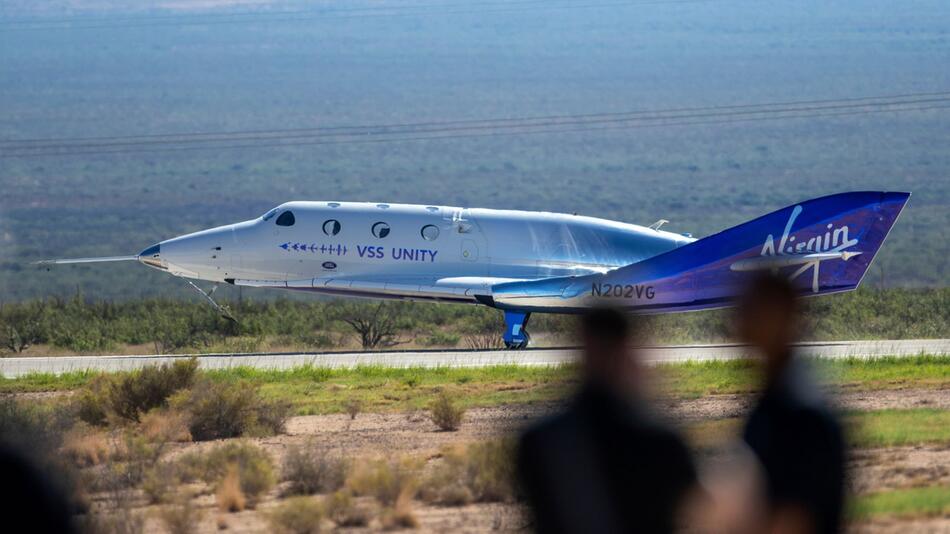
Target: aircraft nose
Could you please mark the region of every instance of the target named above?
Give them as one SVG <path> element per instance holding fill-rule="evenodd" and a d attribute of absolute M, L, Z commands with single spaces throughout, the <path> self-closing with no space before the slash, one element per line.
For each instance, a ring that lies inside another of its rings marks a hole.
<path fill-rule="evenodd" d="M 138 254 L 138 259 L 140 262 L 149 266 L 161 269 L 167 269 L 167 265 L 162 261 L 161 254 L 161 244 L 157 243 L 147 248 Z"/>

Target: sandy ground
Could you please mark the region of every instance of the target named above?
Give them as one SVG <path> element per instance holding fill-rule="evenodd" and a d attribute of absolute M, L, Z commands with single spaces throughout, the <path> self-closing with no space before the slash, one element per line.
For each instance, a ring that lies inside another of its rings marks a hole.
<path fill-rule="evenodd" d="M 557 403 L 539 404 L 470 409 L 458 432 L 442 432 L 421 412 L 394 414 L 361 413 L 354 420 L 343 414 L 292 417 L 284 435 L 252 440 L 271 454 L 279 465 L 289 445 L 311 441 L 352 458 L 411 456 L 435 460 L 443 446 L 487 439 L 512 433 L 557 409 Z M 851 454 L 852 491 L 863 493 L 924 485 L 950 484 L 950 445 L 856 450 Z M 524 530 L 530 524 L 521 506 L 513 504 L 478 504 L 461 507 L 438 507 L 416 503 L 415 510 L 422 532 L 474 532 Z M 839 392 L 833 400 L 842 409 L 870 410 L 892 408 L 929 407 L 950 408 L 950 390 L 907 389 L 867 392 Z M 754 399 L 748 395 L 714 395 L 696 399 L 666 399 L 659 402 L 659 411 L 682 423 L 741 417 Z M 273 490 L 256 510 L 221 516 L 215 511 L 213 495 L 203 495 L 196 501 L 206 512 L 200 524 L 201 532 L 215 532 L 223 520 L 229 532 L 267 532 L 266 514 L 277 502 L 278 490 Z M 950 517 L 907 521 L 884 519 L 852 527 L 855 532 L 881 533 L 892 532 L 950 532 Z M 210 447 L 215 443 L 177 444 L 169 454 L 173 456 L 188 450 Z M 158 520 L 151 513 L 147 522 L 147 532 L 161 532 Z M 701 461 L 716 462 L 716 454 L 703 454 Z"/>

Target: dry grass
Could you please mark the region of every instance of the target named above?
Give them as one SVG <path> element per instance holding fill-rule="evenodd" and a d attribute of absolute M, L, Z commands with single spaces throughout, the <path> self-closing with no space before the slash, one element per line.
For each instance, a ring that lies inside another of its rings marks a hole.
<path fill-rule="evenodd" d="M 246 499 L 241 489 L 241 483 L 237 464 L 231 464 L 228 468 L 227 473 L 218 485 L 216 493 L 216 500 L 218 508 L 222 512 L 233 513 L 243 511 L 246 506 Z"/>
<path fill-rule="evenodd" d="M 319 503 L 310 497 L 299 496 L 289 498 L 273 509 L 268 516 L 268 520 L 273 531 L 282 534 L 315 534 L 320 532 L 323 518 L 323 510 Z"/>
<path fill-rule="evenodd" d="M 358 399 L 350 399 L 345 403 L 344 407 L 346 412 L 349 416 L 351 421 L 355 419 L 360 412 L 362 411 L 363 407 L 363 403 Z"/>
<path fill-rule="evenodd" d="M 432 403 L 430 407 L 430 419 L 443 431 L 456 431 L 461 425 L 465 410 L 461 407 L 457 406 L 446 392 L 443 391 Z"/>
<path fill-rule="evenodd" d="M 169 497 L 182 481 L 176 465 L 170 462 L 159 462 L 147 470 L 141 484 L 141 489 L 151 504 L 155 504 L 167 502 Z"/>
<path fill-rule="evenodd" d="M 510 440 L 497 440 L 450 447 L 443 450 L 442 461 L 433 469 L 420 492 L 420 496 L 427 501 L 441 504 L 458 506 L 476 502 L 488 502 L 513 501 L 515 494 L 515 481 L 514 442 Z"/>
<path fill-rule="evenodd" d="M 476 350 L 486 350 L 502 348 L 504 346 L 504 342 L 502 336 L 496 332 L 485 332 L 481 333 L 474 333 L 465 336 L 466 345 L 470 348 Z"/>
<path fill-rule="evenodd" d="M 202 519 L 203 513 L 200 509 L 196 508 L 189 498 L 185 497 L 178 501 L 162 507 L 157 513 L 159 519 L 166 531 L 170 534 L 192 534 L 198 531 L 198 526 Z"/>
<path fill-rule="evenodd" d="M 412 496 L 413 492 L 407 489 L 400 493 L 391 508 L 387 509 L 382 515 L 381 522 L 383 528 L 389 530 L 418 528 L 419 522 L 412 507 Z"/>
<path fill-rule="evenodd" d="M 204 452 L 191 452 L 178 457 L 177 466 L 179 475 L 184 482 L 200 479 L 211 485 L 220 486 L 233 468 L 237 470 L 237 477 L 242 494 L 248 507 L 254 507 L 257 501 L 273 488 L 276 482 L 272 460 L 265 450 L 249 442 L 238 441 L 224 443 Z"/>
<path fill-rule="evenodd" d="M 197 383 L 194 387 L 179 394 L 171 401 L 173 407 L 187 414 L 189 431 L 194 439 L 201 441 L 244 436 L 268 436 L 278 434 L 284 431 L 286 421 L 290 414 L 291 405 L 283 401 L 267 400 L 262 398 L 256 385 L 245 381 L 231 382 L 220 382 L 205 378 Z"/>
<path fill-rule="evenodd" d="M 151 442 L 189 442 L 193 440 L 188 428 L 187 419 L 184 413 L 168 410 L 153 410 L 141 417 L 141 422 L 139 426 L 142 435 Z"/>
<path fill-rule="evenodd" d="M 392 507 L 401 495 L 408 495 L 411 499 L 415 494 L 417 487 L 417 474 L 421 466 L 419 461 L 407 458 L 396 460 L 378 459 L 361 463 L 356 466 L 347 480 L 347 486 L 357 495 L 365 495 L 375 497 L 380 503 Z"/>
<path fill-rule="evenodd" d="M 96 430 L 83 423 L 79 423 L 70 430 L 64 437 L 62 448 L 63 454 L 79 467 L 95 466 L 107 461 L 111 456 L 109 435 L 102 431 Z"/>
<path fill-rule="evenodd" d="M 285 494 L 290 495 L 308 495 L 335 491 L 342 487 L 345 481 L 347 467 L 346 462 L 326 449 L 311 441 L 303 445 L 292 445 L 288 450 L 284 458 L 281 475 L 283 480 L 290 483 L 286 489 Z"/>
<path fill-rule="evenodd" d="M 371 518 L 372 510 L 370 506 L 356 502 L 350 493 L 345 490 L 340 490 L 326 497 L 323 502 L 324 514 L 339 527 L 363 527 L 369 524 Z"/>

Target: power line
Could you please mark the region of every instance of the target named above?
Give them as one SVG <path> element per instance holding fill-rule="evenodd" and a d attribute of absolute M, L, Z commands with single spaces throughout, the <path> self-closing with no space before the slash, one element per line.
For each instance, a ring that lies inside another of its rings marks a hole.
<path fill-rule="evenodd" d="M 897 105 L 907 103 L 929 102 L 935 99 L 950 98 L 950 91 L 940 92 L 926 92 L 843 98 L 802 100 L 752 104 L 725 105 L 611 112 L 475 119 L 468 119 L 445 121 L 413 122 L 293 128 L 148 134 L 112 136 L 9 139 L 0 140 L 0 148 L 33 143 L 77 143 L 103 141 L 157 140 L 166 139 L 173 141 L 204 140 L 209 137 L 282 134 L 286 133 L 331 132 L 357 134 L 364 134 L 368 131 L 426 127 L 504 124 L 537 121 L 556 121 L 561 120 L 635 117 L 652 114 L 657 115 L 729 110 L 743 110 L 773 112 L 782 107 L 845 105 L 852 103 L 862 103 L 867 106 L 880 105 Z"/>
<path fill-rule="evenodd" d="M 192 134 L 159 134 L 119 137 L 8 140 L 0 143 L 0 158 L 111 154 L 170 151 L 216 150 L 342 144 L 354 144 L 541 134 L 706 124 L 724 124 L 738 122 L 811 118 L 944 109 L 950 106 L 950 92 L 903 95 L 798 101 L 781 103 L 699 107 L 652 111 L 644 110 L 619 113 L 603 113 L 435 122 L 403 123 L 394 125 L 342 126 L 306 129 L 254 130 L 239 132 L 204 132 Z"/>
<path fill-rule="evenodd" d="M 133 17 L 84 17 L 52 19 L 41 18 L 0 21 L 0 31 L 116 29 L 152 27 L 168 27 L 285 22 L 415 16 L 522 12 L 529 11 L 575 10 L 617 7 L 708 3 L 722 0 L 645 0 L 580 3 L 556 3 L 557 0 L 522 0 L 524 1 L 444 4 L 433 4 L 359 7 L 355 8 L 325 8 L 321 9 L 219 13 L 210 13 L 198 15 L 157 15 Z"/>

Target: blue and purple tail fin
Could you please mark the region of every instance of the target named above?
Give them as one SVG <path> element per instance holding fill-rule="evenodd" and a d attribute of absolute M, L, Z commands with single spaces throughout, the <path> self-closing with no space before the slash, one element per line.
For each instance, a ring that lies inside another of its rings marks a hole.
<path fill-rule="evenodd" d="M 663 300 L 682 309 L 694 309 L 722 305 L 733 298 L 749 272 L 764 269 L 785 273 L 805 296 L 856 290 L 911 194 L 902 192 L 849 192 L 817 198 L 793 205 L 696 241 L 660 256 L 607 273 L 604 279 L 627 285 L 651 282 L 655 301 L 661 292 L 667 295 Z M 643 304 L 664 306 L 660 302 Z"/>
<path fill-rule="evenodd" d="M 494 301 L 504 307 L 527 305 L 529 309 L 556 311 L 578 311 L 593 305 L 611 305 L 641 312 L 685 311 L 727 306 L 733 302 L 752 271 L 772 270 L 786 275 L 804 295 L 819 295 L 856 289 L 911 195 L 903 192 L 849 192 L 817 198 L 793 205 L 696 241 L 655 257 L 601 274 L 567 279 L 531 282 L 498 288 Z"/>

